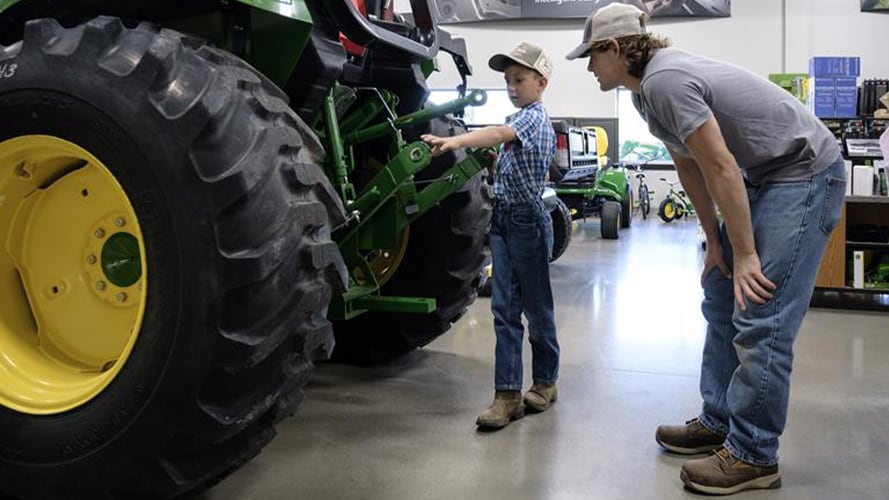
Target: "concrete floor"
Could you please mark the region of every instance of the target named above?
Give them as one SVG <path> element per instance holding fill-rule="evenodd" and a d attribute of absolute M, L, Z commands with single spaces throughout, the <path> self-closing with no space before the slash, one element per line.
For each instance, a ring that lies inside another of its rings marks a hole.
<path fill-rule="evenodd" d="M 665 499 L 698 497 L 682 488 L 678 471 L 685 458 L 662 452 L 652 438 L 660 423 L 680 423 L 699 412 L 698 373 L 705 327 L 699 311 L 698 275 L 702 257 L 694 220 L 666 225 L 656 218 L 637 222 L 616 241 L 599 240 L 597 221 L 578 225 L 570 250 L 551 269 L 562 358 L 559 402 L 547 413 L 525 417 L 497 433 L 477 433 L 474 419 L 492 398 L 494 337 L 488 299 L 479 299 L 451 332 L 392 367 L 365 369 L 334 365 L 321 365 L 306 391 L 307 398 L 298 415 L 279 426 L 279 436 L 254 460 L 204 496 L 200 500 L 370 499 Z M 885 314 L 814 309 L 808 314 L 797 342 L 789 420 L 780 452 L 784 486 L 779 490 L 741 493 L 738 497 L 753 499 L 888 499 L 889 493 L 889 323 Z M 526 380 L 531 371 L 526 347 Z"/>

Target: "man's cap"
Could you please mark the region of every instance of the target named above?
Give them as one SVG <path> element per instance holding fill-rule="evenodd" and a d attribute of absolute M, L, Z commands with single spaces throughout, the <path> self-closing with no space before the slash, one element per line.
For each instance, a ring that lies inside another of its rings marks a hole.
<path fill-rule="evenodd" d="M 502 72 L 510 65 L 515 63 L 536 71 L 549 80 L 552 73 L 552 65 L 551 61 L 543 49 L 535 45 L 526 42 L 522 42 L 508 54 L 496 54 L 489 59 L 489 67 L 495 71 Z"/>
<path fill-rule="evenodd" d="M 619 3 L 613 3 L 605 7 L 594 11 L 586 20 L 582 42 L 576 48 L 566 55 L 566 59 L 571 60 L 584 57 L 588 57 L 590 48 L 593 43 L 611 38 L 618 38 L 627 36 L 643 34 L 647 32 L 645 26 L 648 16 L 635 6 Z"/>

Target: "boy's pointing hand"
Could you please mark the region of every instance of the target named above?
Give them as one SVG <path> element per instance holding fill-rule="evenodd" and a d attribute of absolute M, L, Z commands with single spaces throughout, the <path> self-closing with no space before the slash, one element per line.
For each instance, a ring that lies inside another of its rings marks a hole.
<path fill-rule="evenodd" d="M 425 134 L 420 137 L 425 143 L 432 147 L 431 152 L 433 156 L 438 156 L 448 151 L 452 151 L 459 148 L 455 137 L 441 137 L 430 134 Z"/>

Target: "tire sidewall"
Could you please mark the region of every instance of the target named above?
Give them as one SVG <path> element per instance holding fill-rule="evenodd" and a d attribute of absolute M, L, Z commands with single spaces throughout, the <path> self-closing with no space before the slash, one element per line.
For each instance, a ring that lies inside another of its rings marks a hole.
<path fill-rule="evenodd" d="M 102 71 L 81 71 L 84 63 L 75 55 L 64 57 L 38 56 L 26 47 L 15 59 L 20 71 L 15 79 L 0 80 L 0 113 L 9 118 L 0 129 L 0 141 L 21 135 L 42 134 L 66 139 L 95 155 L 108 169 L 128 196 L 139 221 L 146 253 L 146 307 L 137 342 L 116 379 L 90 402 L 65 413 L 40 418 L 0 408 L 0 456 L 9 464 L 43 464 L 78 461 L 77 467 L 95 474 L 94 467 L 101 466 L 104 474 L 124 464 L 89 457 L 90 453 L 112 445 L 121 451 L 95 455 L 123 457 L 128 449 L 149 450 L 160 445 L 166 424 L 165 409 L 150 401 L 170 401 L 171 395 L 158 397 L 158 392 L 189 391 L 193 375 L 205 369 L 201 352 L 208 349 L 205 332 L 210 322 L 205 315 L 208 307 L 202 299 L 204 277 L 214 273 L 198 272 L 184 276 L 179 262 L 213 262 L 212 253 L 204 245 L 207 228 L 201 224 L 205 210 L 188 191 L 189 182 L 179 173 L 189 171 L 181 163 L 189 157 L 180 144 L 188 144 L 188 137 L 181 137 L 181 124 L 169 124 L 147 105 L 147 85 L 125 84 Z M 14 433 L 24 429 L 28 435 L 26 448 Z M 164 373 L 172 369 L 178 380 L 164 380 Z M 181 342 L 181 331 L 189 331 L 190 342 Z M 200 311 L 196 314 L 181 314 L 182 310 Z M 127 429 L 132 425 L 148 428 L 139 430 Z M 173 212 L 190 216 L 173 217 Z"/>

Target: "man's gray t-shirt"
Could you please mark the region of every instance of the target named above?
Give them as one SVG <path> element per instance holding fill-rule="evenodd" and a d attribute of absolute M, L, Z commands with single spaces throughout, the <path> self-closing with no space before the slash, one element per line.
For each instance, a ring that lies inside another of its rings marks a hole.
<path fill-rule="evenodd" d="M 837 142 L 825 125 L 789 93 L 765 79 L 741 67 L 671 48 L 659 49 L 646 66 L 642 79 L 641 94 L 633 94 L 633 102 L 649 126 L 651 133 L 680 155 L 691 156 L 684 141 L 712 117 L 716 119 L 728 148 L 749 181 L 754 184 L 770 181 L 792 181 L 806 179 L 828 167 L 841 155 Z"/>

